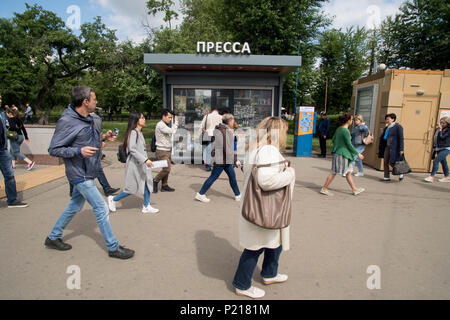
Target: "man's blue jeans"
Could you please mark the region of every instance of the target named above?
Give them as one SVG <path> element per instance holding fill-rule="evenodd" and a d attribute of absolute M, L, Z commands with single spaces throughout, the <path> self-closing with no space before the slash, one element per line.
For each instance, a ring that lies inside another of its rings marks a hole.
<path fill-rule="evenodd" d="M 106 177 L 101 164 L 99 166 L 99 175 L 97 178 L 102 187 L 105 194 L 111 189 L 111 187 Z M 70 194 L 74 193 L 73 192 L 73 186 L 74 185 L 70 184 Z"/>
<path fill-rule="evenodd" d="M 149 204 L 150 206 L 150 192 L 147 183 L 145 184 L 144 195 L 144 205 L 146 208 Z M 113 198 L 113 201 L 117 202 L 131 195 L 122 191 L 121 193 Z"/>
<path fill-rule="evenodd" d="M 280 255 L 282 251 L 282 245 L 278 249 L 271 249 L 265 248 L 255 251 L 245 249 L 241 256 L 240 260 L 233 282 L 234 287 L 240 290 L 246 290 L 250 289 L 252 281 L 252 277 L 258 261 L 260 255 L 264 252 L 264 259 L 262 267 L 261 276 L 267 279 L 276 277 L 278 274 L 278 263 Z"/>
<path fill-rule="evenodd" d="M 7 205 L 11 205 L 17 202 L 17 196 L 16 183 L 14 175 L 14 171 L 12 165 L 10 153 L 6 150 L 0 150 L 0 168 L 4 178 L 5 187 L 5 191 L 7 196 Z"/>
<path fill-rule="evenodd" d="M 213 184 L 219 177 L 224 170 L 228 176 L 230 185 L 232 188 L 235 195 L 235 196 L 239 196 L 240 194 L 239 188 L 236 180 L 236 176 L 233 165 L 229 164 L 230 165 L 222 166 L 214 166 L 214 167 L 210 176 L 205 182 L 201 189 L 199 193 L 201 195 L 205 195 L 208 190 L 210 189 Z"/>
<path fill-rule="evenodd" d="M 82 210 L 86 201 L 91 205 L 95 214 L 99 228 L 104 238 L 109 251 L 116 251 L 119 246 L 117 239 L 113 235 L 109 220 L 109 210 L 107 205 L 96 186 L 94 180 L 88 180 L 74 186 L 73 196 L 69 205 L 56 223 L 49 236 L 50 240 L 56 240 L 61 238 L 66 227 L 72 220 L 76 213 Z"/>
<path fill-rule="evenodd" d="M 204 145 L 203 150 L 203 159 L 206 165 L 211 166 L 212 162 L 212 156 L 211 154 L 214 148 L 214 142 L 210 142 L 206 145 Z"/>
<path fill-rule="evenodd" d="M 433 162 L 433 167 L 432 171 L 431 176 L 435 176 L 436 175 L 439 168 L 439 163 L 441 163 L 445 177 L 449 177 L 450 174 L 448 164 L 446 159 L 449 154 L 450 154 L 450 150 L 445 149 L 443 150 L 438 151 L 437 155 Z"/>

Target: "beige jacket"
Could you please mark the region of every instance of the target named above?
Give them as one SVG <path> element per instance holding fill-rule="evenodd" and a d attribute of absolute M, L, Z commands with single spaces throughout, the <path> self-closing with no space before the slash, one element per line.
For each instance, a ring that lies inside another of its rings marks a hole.
<path fill-rule="evenodd" d="M 201 133 L 207 131 L 209 136 L 213 136 L 214 134 L 214 130 L 218 125 L 222 123 L 222 117 L 217 111 L 213 111 L 207 115 L 205 115 L 202 121 L 200 134 Z M 205 129 L 206 126 L 206 131 Z"/>
<path fill-rule="evenodd" d="M 255 251 L 264 248 L 276 249 L 282 244 L 284 252 L 290 250 L 290 226 L 284 229 L 272 230 L 262 228 L 249 222 L 242 217 L 242 208 L 243 202 L 242 200 L 239 218 L 239 237 L 240 245 L 244 248 Z M 291 184 L 291 198 L 293 195 L 295 180 L 295 171 L 289 169 L 284 171 L 285 165 L 280 165 L 267 168 L 260 168 L 258 171 L 258 183 L 263 190 L 267 191 L 279 189 Z M 244 199 L 253 164 L 261 165 L 280 162 L 285 160 L 277 148 L 269 145 L 261 147 L 257 157 L 256 158 L 257 150 L 252 151 L 245 162 L 244 169 L 244 186 L 242 195 L 242 199 Z"/>
<path fill-rule="evenodd" d="M 172 150 L 173 142 L 173 134 L 175 134 L 178 129 L 179 122 L 175 122 L 172 127 L 172 128 L 168 126 L 161 120 L 157 125 L 155 130 L 156 144 L 158 150 L 166 151 L 170 151 Z"/>

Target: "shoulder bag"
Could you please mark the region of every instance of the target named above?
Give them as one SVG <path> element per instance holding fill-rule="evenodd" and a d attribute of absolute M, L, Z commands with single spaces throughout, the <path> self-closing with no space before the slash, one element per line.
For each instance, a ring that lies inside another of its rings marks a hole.
<path fill-rule="evenodd" d="M 290 161 L 286 160 L 278 163 L 263 165 L 254 165 L 251 174 L 243 201 L 242 211 L 242 215 L 244 219 L 264 229 L 282 229 L 288 227 L 291 221 L 291 195 L 290 184 L 280 189 L 271 191 L 265 191 L 261 189 L 258 183 L 258 169 L 283 164 L 290 168 Z"/>
<path fill-rule="evenodd" d="M 214 142 L 214 136 L 210 136 L 206 130 L 207 126 L 207 120 L 208 122 L 209 113 L 206 117 L 205 124 L 203 129 L 202 138 L 202 145 L 206 145 L 210 143 L 210 142 Z"/>
<path fill-rule="evenodd" d="M 9 140 L 16 141 L 18 140 L 18 132 L 17 132 L 13 130 L 7 129 L 7 137 Z"/>
<path fill-rule="evenodd" d="M 393 175 L 399 175 L 411 173 L 412 171 L 410 167 L 406 161 L 404 155 L 401 155 L 398 161 L 395 162 L 393 169 Z"/>

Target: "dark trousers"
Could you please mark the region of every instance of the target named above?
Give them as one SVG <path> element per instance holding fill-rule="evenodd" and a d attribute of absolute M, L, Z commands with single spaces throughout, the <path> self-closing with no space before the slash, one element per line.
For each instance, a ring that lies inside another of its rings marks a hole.
<path fill-rule="evenodd" d="M 327 151 L 327 147 L 326 143 L 327 139 L 326 140 L 323 136 L 319 136 L 320 146 L 321 152 L 321 156 L 326 156 Z"/>
<path fill-rule="evenodd" d="M 260 255 L 264 252 L 264 259 L 261 274 L 262 278 L 275 278 L 278 274 L 278 263 L 280 255 L 282 251 L 282 245 L 278 249 L 271 249 L 265 248 L 255 251 L 245 249 L 241 256 L 240 260 L 233 282 L 234 287 L 240 290 L 248 290 L 251 286 L 251 280 L 258 261 Z"/>
<path fill-rule="evenodd" d="M 394 164 L 391 164 L 390 161 L 390 146 L 386 146 L 386 148 L 384 154 L 384 177 L 386 178 L 390 178 L 390 166 L 394 167 Z"/>
<path fill-rule="evenodd" d="M 222 166 L 214 166 L 214 167 L 210 176 L 205 182 L 202 187 L 199 193 L 201 195 L 205 195 L 208 190 L 210 189 L 213 184 L 219 177 L 224 170 L 228 176 L 230 185 L 236 197 L 240 195 L 240 191 L 237 183 L 236 176 L 233 165 L 229 164 L 230 165 Z"/>
<path fill-rule="evenodd" d="M 100 163 L 99 170 L 99 174 L 98 178 L 97 178 L 103 189 L 104 193 L 105 193 L 111 189 L 111 187 L 106 177 L 101 164 Z M 70 195 L 74 194 L 73 193 L 74 186 L 71 183 L 70 185 Z"/>

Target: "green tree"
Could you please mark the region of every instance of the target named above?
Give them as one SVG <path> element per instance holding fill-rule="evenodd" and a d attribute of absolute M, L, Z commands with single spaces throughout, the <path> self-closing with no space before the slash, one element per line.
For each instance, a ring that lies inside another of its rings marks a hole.
<path fill-rule="evenodd" d="M 41 113 L 40 124 L 48 123 L 50 112 L 54 106 L 60 103 L 69 102 L 67 93 L 63 95 L 58 93 L 57 89 L 67 89 L 66 83 L 72 83 L 86 71 L 90 69 L 102 70 L 108 68 L 110 55 L 115 51 L 116 39 L 114 32 L 106 28 L 98 16 L 93 23 L 82 24 L 79 36 L 75 36 L 72 32 L 56 14 L 37 5 L 31 6 L 26 3 L 26 10 L 22 13 L 16 13 L 13 18 L 9 20 L 3 19 L 0 24 L 0 46 L 1 50 L 0 63 L 0 76 L 1 90 L 21 104 L 30 101 L 35 108 L 36 113 Z M 67 97 L 61 102 L 62 96 Z"/>
<path fill-rule="evenodd" d="M 400 68 L 401 67 L 407 67 L 417 69 L 441 69 L 450 68 L 450 4 L 448 1 L 436 0 L 407 0 L 400 8 L 400 13 L 387 19 L 382 26 L 382 39 L 380 44 L 379 57 L 380 62 L 384 62 L 390 67 Z"/>
<path fill-rule="evenodd" d="M 326 83 L 326 79 L 328 79 L 327 111 L 330 113 L 338 113 L 350 110 L 352 91 L 352 83 L 363 75 L 367 71 L 368 51 L 367 31 L 363 28 L 356 28 L 350 27 L 344 33 L 340 30 L 333 29 L 325 31 L 320 39 L 320 57 L 319 78 L 316 87 L 314 97 L 316 104 L 320 107 L 324 107 L 325 103 Z"/>

